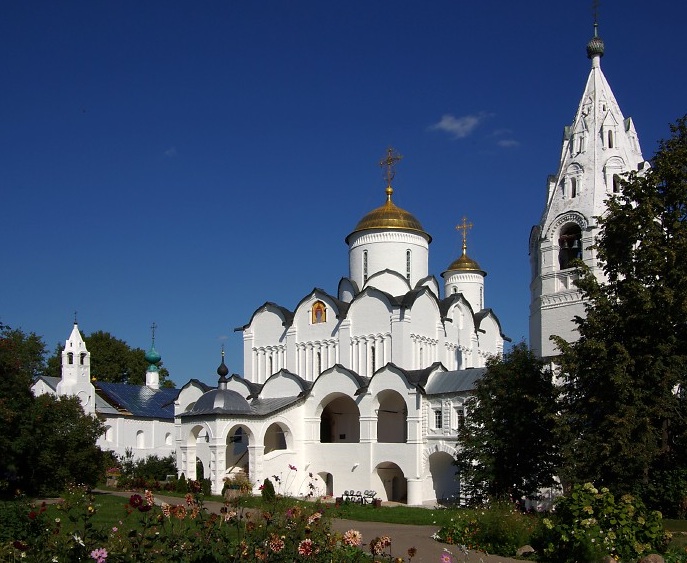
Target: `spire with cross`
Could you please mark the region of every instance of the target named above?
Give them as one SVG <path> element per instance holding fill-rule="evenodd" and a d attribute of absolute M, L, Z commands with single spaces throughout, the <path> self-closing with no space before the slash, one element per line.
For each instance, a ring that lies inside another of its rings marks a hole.
<path fill-rule="evenodd" d="M 462 231 L 462 251 L 465 256 L 467 247 L 467 231 L 473 227 L 472 223 L 468 221 L 466 216 L 463 216 L 462 223 L 456 226 L 456 230 Z"/>
<path fill-rule="evenodd" d="M 392 182 L 395 176 L 395 167 L 396 163 L 400 161 L 404 157 L 399 154 L 390 146 L 387 150 L 387 155 L 379 163 L 380 167 L 385 168 L 384 173 L 384 177 L 386 181 L 387 185 L 387 191 L 391 186 Z"/>

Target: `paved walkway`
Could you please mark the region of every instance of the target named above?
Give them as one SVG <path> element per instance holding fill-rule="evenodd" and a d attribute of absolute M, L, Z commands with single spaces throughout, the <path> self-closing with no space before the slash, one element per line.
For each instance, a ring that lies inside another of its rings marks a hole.
<path fill-rule="evenodd" d="M 355 529 L 361 532 L 363 536 L 363 542 L 367 544 L 377 536 L 389 536 L 392 541 L 392 553 L 394 557 L 404 557 L 407 561 L 407 549 L 414 546 L 417 551 L 412 563 L 440 563 L 440 558 L 447 548 L 453 554 L 455 563 L 508 563 L 518 561 L 512 558 L 490 555 L 480 552 L 472 551 L 466 556 L 455 546 L 445 544 L 435 541 L 431 536 L 438 530 L 437 526 L 399 524 L 355 521 L 340 519 L 332 519 L 332 530 L 343 533 L 350 529 Z M 155 498 L 159 501 L 171 504 L 180 504 L 184 500 L 178 497 L 167 497 L 156 493 Z M 206 508 L 211 512 L 218 513 L 223 504 L 215 501 L 205 501 Z M 132 492 L 99 490 L 96 492 L 112 494 L 128 498 Z"/>

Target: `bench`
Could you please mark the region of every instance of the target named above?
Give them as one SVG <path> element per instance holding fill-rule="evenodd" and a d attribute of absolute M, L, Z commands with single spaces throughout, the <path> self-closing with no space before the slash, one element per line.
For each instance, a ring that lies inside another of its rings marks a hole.
<path fill-rule="evenodd" d="M 369 504 L 373 504 L 374 500 L 376 497 L 376 491 L 370 490 L 365 490 L 364 492 L 351 490 L 345 490 L 343 493 L 342 498 L 344 502 L 352 502 L 359 503 L 362 505 Z"/>

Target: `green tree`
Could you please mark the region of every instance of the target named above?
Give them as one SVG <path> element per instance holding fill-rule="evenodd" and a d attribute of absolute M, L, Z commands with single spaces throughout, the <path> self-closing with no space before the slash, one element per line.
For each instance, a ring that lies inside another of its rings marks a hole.
<path fill-rule="evenodd" d="M 551 371 L 521 342 L 516 345 L 502 358 L 493 358 L 488 361 L 486 374 L 477 383 L 474 395 L 468 400 L 465 423 L 459 432 L 459 451 L 457 462 L 464 493 L 476 503 L 486 498 L 499 499 L 534 497 L 540 488 L 552 485 L 558 461 L 555 432 L 558 391 L 552 379 Z"/>
<path fill-rule="evenodd" d="M 26 419 L 19 442 L 22 453 L 20 476 L 21 488 L 32 494 L 51 495 L 62 492 L 68 483 L 75 483 L 95 486 L 104 469 L 105 455 L 95 443 L 104 431 L 104 425 L 98 418 L 84 413 L 80 401 L 77 397 L 60 397 L 44 394 L 35 399 L 30 410 L 25 415 Z"/>
<path fill-rule="evenodd" d="M 560 363 L 564 380 L 565 402 L 563 432 L 564 477 L 573 482 L 594 481 L 619 493 L 642 489 L 666 477 L 665 471 L 683 472 L 687 467 L 687 411 L 685 397 L 685 375 L 687 368 L 687 119 L 687 115 L 671 126 L 672 137 L 661 142 L 648 171 L 631 173 L 623 180 L 621 193 L 609 198 L 607 214 L 599 218 L 600 232 L 594 247 L 606 279 L 599 280 L 581 264 L 577 284 L 586 302 L 586 317 L 576 319 L 580 337 L 571 345 L 556 337 L 561 350 Z M 677 501 L 687 499 L 687 490 L 683 488 Z"/>
<path fill-rule="evenodd" d="M 22 454 L 18 444 L 27 412 L 31 409 L 34 400 L 30 389 L 33 378 L 43 372 L 45 364 L 45 347 L 40 337 L 32 333 L 26 334 L 18 329 L 12 329 L 0 323 L 0 386 L 0 496 L 12 495 L 19 477 Z"/>
<path fill-rule="evenodd" d="M 87 336 L 82 334 L 87 348 L 91 355 L 91 374 L 96 380 L 117 383 L 128 383 L 134 385 L 145 385 L 145 375 L 149 364 L 145 358 L 145 351 L 140 348 L 131 348 L 126 342 L 115 337 L 108 332 L 96 331 Z M 60 344 L 48 361 L 48 371 L 55 377 L 61 377 L 61 354 L 64 346 Z M 160 386 L 165 387 L 174 387 L 174 383 L 170 380 L 168 371 L 160 362 L 159 367 Z"/>

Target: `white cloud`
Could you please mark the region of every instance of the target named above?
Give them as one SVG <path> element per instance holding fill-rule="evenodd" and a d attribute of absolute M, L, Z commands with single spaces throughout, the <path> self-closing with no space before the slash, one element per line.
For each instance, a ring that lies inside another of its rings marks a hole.
<path fill-rule="evenodd" d="M 502 139 L 497 142 L 498 146 L 506 148 L 510 148 L 519 146 L 520 144 L 519 142 L 513 139 Z"/>
<path fill-rule="evenodd" d="M 177 156 L 177 151 L 175 147 L 172 147 L 164 151 L 164 156 L 167 158 L 173 158 Z"/>
<path fill-rule="evenodd" d="M 444 114 L 439 122 L 430 126 L 429 129 L 443 131 L 449 134 L 455 139 L 463 138 L 469 136 L 477 127 L 480 123 L 487 115 L 484 112 L 476 115 L 468 115 L 457 118 L 450 114 Z"/>

